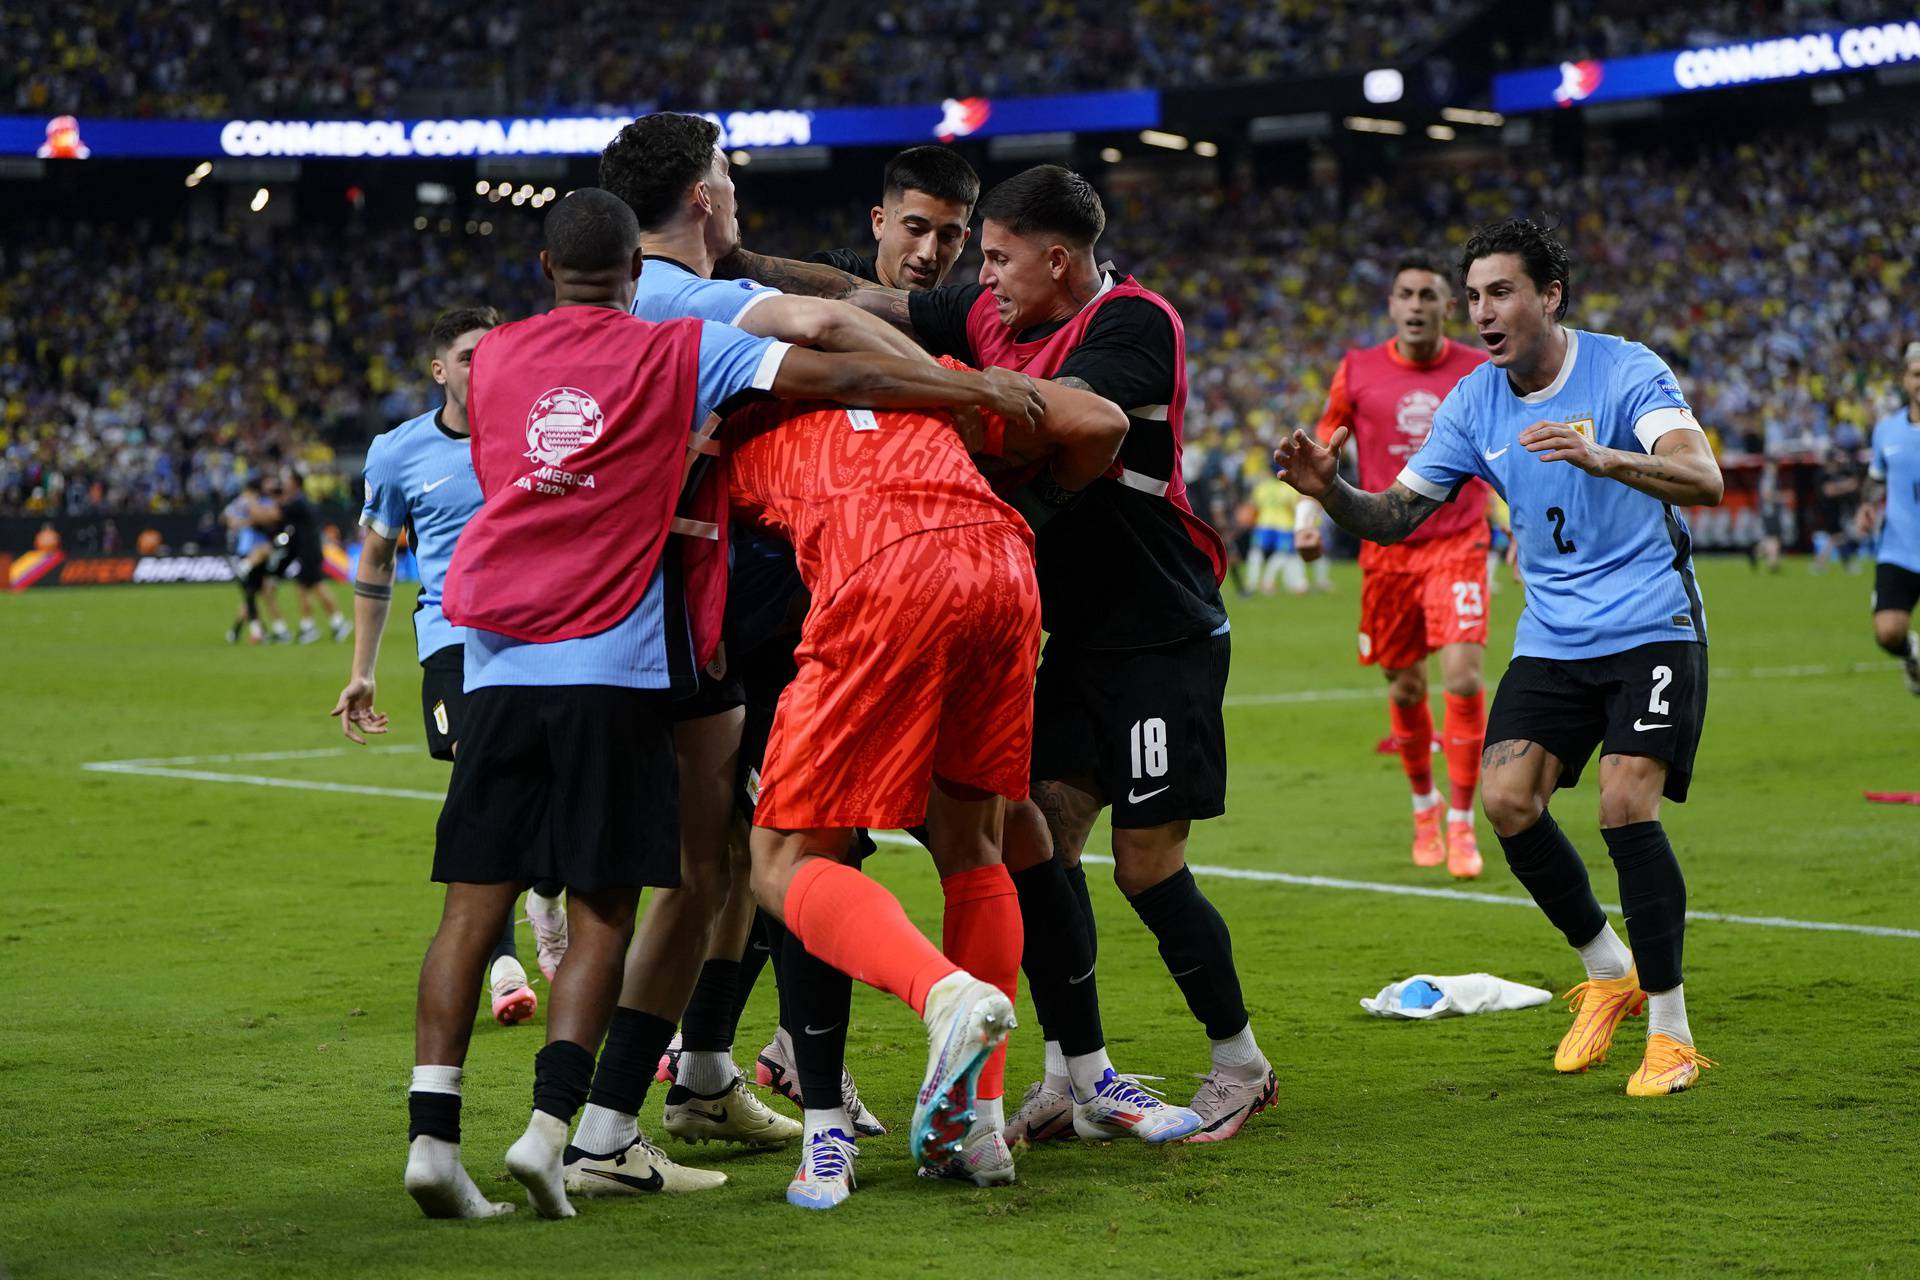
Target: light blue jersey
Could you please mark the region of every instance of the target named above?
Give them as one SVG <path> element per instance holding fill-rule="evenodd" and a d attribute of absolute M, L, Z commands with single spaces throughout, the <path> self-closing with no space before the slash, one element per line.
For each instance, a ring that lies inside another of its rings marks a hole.
<path fill-rule="evenodd" d="M 643 689 L 670 688 L 676 675 L 684 680 L 693 678 L 691 630 L 679 592 L 677 573 L 672 576 L 671 599 L 665 565 L 678 560 L 678 549 L 669 543 L 640 602 L 624 619 L 596 635 L 546 643 L 521 641 L 501 634 L 471 628 L 466 631 L 465 687 L 468 691 L 487 686 L 551 686 L 596 685 Z M 702 325 L 696 400 L 687 430 L 698 429 L 712 413 L 741 393 L 770 391 L 789 344 L 747 335 L 723 324 L 707 323 Z"/>
<path fill-rule="evenodd" d="M 1876 560 L 1920 574 L 1920 424 L 1910 420 L 1907 409 L 1903 408 L 1877 422 L 1872 435 L 1871 476 L 1886 485 L 1886 508 L 1881 526 Z"/>
<path fill-rule="evenodd" d="M 644 259 L 642 273 L 637 282 L 632 312 L 641 319 L 657 323 L 688 317 L 735 326 L 752 307 L 772 297 L 782 296 L 779 291 L 750 280 L 713 280 L 700 277 L 675 259 L 650 255 Z"/>
<path fill-rule="evenodd" d="M 1485 363 L 1461 380 L 1436 411 L 1430 436 L 1397 479 L 1425 497 L 1444 501 L 1471 476 L 1484 477 L 1508 501 L 1526 592 L 1526 606 L 1518 624 L 1514 655 L 1553 659 L 1604 657 L 1657 641 L 1706 641 L 1704 612 L 1691 561 L 1689 527 L 1673 507 L 1614 480 L 1594 477 L 1563 461 L 1546 462 L 1517 443 L 1520 432 L 1540 421 L 1570 422 L 1604 448 L 1647 453 L 1666 431 L 1700 429 L 1670 368 L 1648 348 L 1618 337 L 1568 329 L 1565 362 L 1552 384 L 1533 395 L 1518 395 L 1501 369 Z"/>
<path fill-rule="evenodd" d="M 224 510 L 222 515 L 237 522 L 231 533 L 232 550 L 236 556 L 244 558 L 261 545 L 270 540 L 268 535 L 252 523 L 253 512 L 260 499 L 244 494 L 235 497 Z"/>
<path fill-rule="evenodd" d="M 411 419 L 373 439 L 365 463 L 365 501 L 359 523 L 384 539 L 396 539 L 403 528 L 409 528 L 421 580 L 413 616 L 417 656 L 422 662 L 440 649 L 465 642 L 465 630 L 448 623 L 441 609 L 442 587 L 461 531 L 484 501 L 472 464 L 469 437 L 449 432 L 441 423 L 441 411 L 437 409 Z"/>

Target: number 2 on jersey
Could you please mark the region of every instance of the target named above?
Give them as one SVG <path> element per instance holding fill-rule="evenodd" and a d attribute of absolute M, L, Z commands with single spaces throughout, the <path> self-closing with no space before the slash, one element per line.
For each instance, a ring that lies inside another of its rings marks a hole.
<path fill-rule="evenodd" d="M 1134 779 L 1163 777 L 1167 772 L 1169 763 L 1165 720 L 1155 717 L 1134 722 L 1130 731 L 1132 774 Z"/>
<path fill-rule="evenodd" d="M 1563 534 L 1566 517 L 1565 511 L 1557 506 L 1547 509 L 1546 515 L 1553 525 L 1553 538 L 1557 551 L 1561 554 L 1573 554 L 1576 550 L 1576 545 L 1570 540 L 1564 538 Z"/>

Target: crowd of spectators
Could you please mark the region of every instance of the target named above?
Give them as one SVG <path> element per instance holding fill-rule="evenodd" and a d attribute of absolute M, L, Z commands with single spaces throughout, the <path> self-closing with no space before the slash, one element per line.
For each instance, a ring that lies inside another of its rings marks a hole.
<path fill-rule="evenodd" d="M 1413 8 L 1383 0 L 1050 0 L 1024 7 L 960 0 L 947 4 L 826 5 L 809 0 L 736 0 L 637 6 L 618 0 L 584 0 L 561 13 L 519 0 L 477 8 L 438 0 L 399 7 L 373 0 L 321 0 L 303 7 L 239 0 L 207 5 L 189 0 L 18 0 L 0 8 L 0 110 L 31 114 L 212 116 L 273 113 L 347 117 L 456 109 L 485 113 L 634 111 L 655 107 L 691 110 L 939 101 L 947 97 L 1217 83 L 1333 71 L 1407 58 L 1487 0 L 1436 0 Z"/>
<path fill-rule="evenodd" d="M 1883 0 L 1706 0 L 1700 3 L 1675 4 L 1667 0 L 1548 0 L 1551 11 L 1549 31 L 1517 52 L 1512 65 L 1527 66 L 1587 58 L 1608 58 L 1817 31 L 1828 28 L 1913 19 L 1920 14 L 1920 6 Z"/>
<path fill-rule="evenodd" d="M 1186 322 L 1190 359 L 1189 466 L 1196 474 L 1255 475 L 1279 433 L 1316 421 L 1341 352 L 1384 337 L 1383 299 L 1392 262 L 1409 247 L 1449 256 L 1473 224 L 1521 212 L 1559 225 L 1574 256 L 1571 324 L 1641 339 L 1671 361 L 1725 458 L 1855 450 L 1897 397 L 1893 352 L 1920 329 L 1920 298 L 1910 274 L 1920 249 L 1920 124 L 1893 124 L 1842 137 L 1807 132 L 1698 154 L 1620 155 L 1582 175 L 1546 167 L 1415 175 L 1346 192 L 1333 183 L 1246 191 L 1159 183 L 1111 192 L 1104 253 L 1173 300 Z M 190 507 L 227 489 L 266 455 L 323 463 L 330 443 L 355 455 L 372 433 L 431 404 L 419 333 L 444 301 L 484 298 L 517 315 L 540 306 L 546 291 L 531 263 L 535 217 L 520 216 L 489 238 L 406 227 L 347 237 L 292 231 L 267 244 L 150 239 L 148 229 L 68 228 L 44 237 L 5 236 L 0 250 L 0 512 Z M 864 236 L 860 210 L 818 202 L 795 208 L 755 197 L 751 175 L 742 178 L 747 239 L 759 249 L 796 254 Z M 971 250 L 953 278 L 970 279 L 979 261 Z"/>

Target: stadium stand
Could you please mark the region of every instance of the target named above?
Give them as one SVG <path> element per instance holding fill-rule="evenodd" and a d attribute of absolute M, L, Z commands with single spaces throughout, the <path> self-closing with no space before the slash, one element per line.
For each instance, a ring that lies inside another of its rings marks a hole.
<path fill-rule="evenodd" d="M 1529 66 L 1583 58 L 1604 58 L 1814 31 L 1824 28 L 1913 18 L 1914 6 L 1887 5 L 1881 0 L 1717 0 L 1679 5 L 1650 0 L 1552 0 L 1548 34 L 1515 50 L 1509 65 Z"/>

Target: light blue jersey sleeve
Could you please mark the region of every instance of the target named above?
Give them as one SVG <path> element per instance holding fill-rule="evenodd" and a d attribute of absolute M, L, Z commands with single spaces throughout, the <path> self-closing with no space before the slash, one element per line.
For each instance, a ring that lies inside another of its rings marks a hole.
<path fill-rule="evenodd" d="M 696 401 L 693 426 L 698 427 L 710 415 L 737 395 L 754 392 L 768 393 L 791 345 L 774 339 L 751 336 L 725 323 L 703 321 L 701 330 Z"/>
<path fill-rule="evenodd" d="M 1404 467 L 1397 482 L 1429 499 L 1444 502 L 1450 499 L 1464 482 L 1476 476 L 1487 478 L 1499 489 L 1499 478 L 1485 466 L 1478 427 L 1471 408 L 1474 375 L 1467 376 L 1450 392 L 1435 412 L 1428 438 Z"/>
<path fill-rule="evenodd" d="M 394 540 L 405 525 L 408 515 L 404 482 L 398 474 L 391 451 L 387 446 L 388 437 L 384 434 L 375 438 L 369 448 L 364 468 L 365 500 L 358 523 L 384 539 Z"/>
<path fill-rule="evenodd" d="M 1666 363 L 1649 349 L 1638 344 L 1622 344 L 1619 358 L 1613 369 L 1613 398 L 1621 407 L 1620 419 L 1631 425 L 1634 438 L 1643 450 L 1650 454 L 1661 437 L 1673 430 L 1701 430 L 1677 379 Z M 1621 448 L 1624 442 L 1604 442 Z"/>
<path fill-rule="evenodd" d="M 661 258 L 647 258 L 637 283 L 632 312 L 639 318 L 657 323 L 684 318 L 694 318 L 734 326 L 754 307 L 773 297 L 781 296 L 781 292 L 750 280 L 711 280 L 696 275 L 677 262 Z"/>

